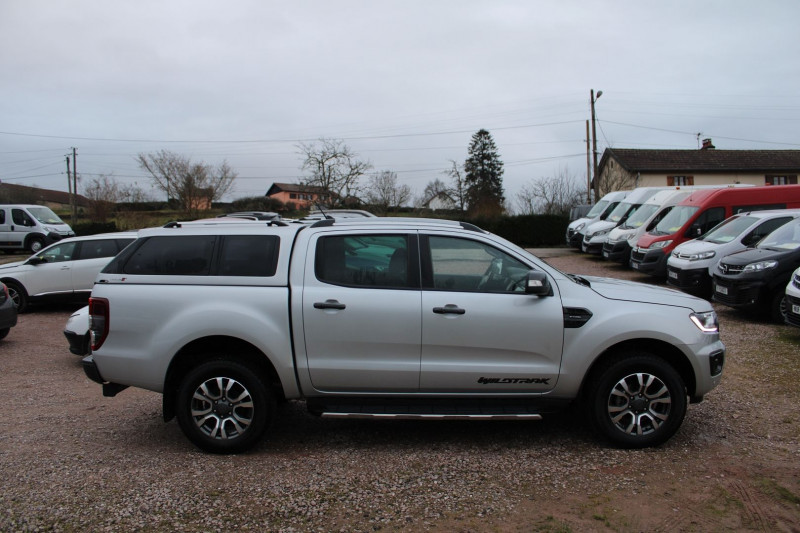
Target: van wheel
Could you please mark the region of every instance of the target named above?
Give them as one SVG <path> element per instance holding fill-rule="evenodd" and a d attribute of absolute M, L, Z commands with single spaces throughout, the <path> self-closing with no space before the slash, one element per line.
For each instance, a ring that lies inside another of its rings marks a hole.
<path fill-rule="evenodd" d="M 677 371 L 662 359 L 649 354 L 629 353 L 622 358 L 608 363 L 593 375 L 587 400 L 590 420 L 596 431 L 618 446 L 626 448 L 640 448 L 659 445 L 674 435 L 683 421 L 687 406 L 687 395 L 683 381 Z"/>
<path fill-rule="evenodd" d="M 257 443 L 273 419 L 275 411 L 275 400 L 266 383 L 248 367 L 235 361 L 213 360 L 201 365 L 189 372 L 180 383 L 177 398 L 177 419 L 182 430 L 189 440 L 202 450 L 213 453 L 230 454 L 246 451 Z"/>
<path fill-rule="evenodd" d="M 44 240 L 39 237 L 30 237 L 28 244 L 28 248 L 31 253 L 35 254 L 42 250 L 44 246 Z"/>
<path fill-rule="evenodd" d="M 9 295 L 14 303 L 15 306 L 18 313 L 24 312 L 28 306 L 28 297 L 24 287 L 13 281 L 9 281 L 5 283 L 8 289 Z"/>
<path fill-rule="evenodd" d="M 769 311 L 772 320 L 777 323 L 784 324 L 787 312 L 788 303 L 785 297 L 785 292 L 779 289 L 771 298 Z"/>

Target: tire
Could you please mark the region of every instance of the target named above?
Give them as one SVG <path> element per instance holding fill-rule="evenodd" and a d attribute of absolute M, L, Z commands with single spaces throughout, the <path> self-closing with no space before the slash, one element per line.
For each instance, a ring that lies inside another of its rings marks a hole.
<path fill-rule="evenodd" d="M 4 339 L 9 333 L 10 332 L 10 328 L 6 328 L 4 329 L 0 329 L 0 340 Z"/>
<path fill-rule="evenodd" d="M 18 313 L 21 313 L 27 310 L 28 306 L 28 296 L 26 290 L 19 283 L 12 281 L 5 282 L 8 289 L 9 295 L 13 301 Z"/>
<path fill-rule="evenodd" d="M 192 370 L 183 378 L 178 389 L 176 414 L 180 427 L 188 439 L 199 448 L 207 452 L 223 454 L 230 454 L 244 452 L 256 444 L 274 418 L 275 410 L 275 400 L 267 384 L 250 368 L 238 362 L 217 359 L 205 363 Z"/>
<path fill-rule="evenodd" d="M 44 240 L 39 237 L 31 237 L 28 242 L 28 250 L 33 254 L 37 253 L 43 249 L 44 245 Z"/>
<path fill-rule="evenodd" d="M 781 324 L 785 324 L 785 320 L 787 311 L 787 301 L 785 297 L 785 291 L 779 290 L 771 297 L 770 302 L 769 313 L 772 321 Z"/>
<path fill-rule="evenodd" d="M 687 393 L 683 382 L 677 371 L 665 361 L 652 355 L 640 353 L 631 353 L 602 367 L 594 374 L 588 397 L 588 409 L 591 422 L 596 431 L 616 445 L 625 448 L 642 448 L 662 444 L 676 433 L 685 417 L 687 406 Z"/>

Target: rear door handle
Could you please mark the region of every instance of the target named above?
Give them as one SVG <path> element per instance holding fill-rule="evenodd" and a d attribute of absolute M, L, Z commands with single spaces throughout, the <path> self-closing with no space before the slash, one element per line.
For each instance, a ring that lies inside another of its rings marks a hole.
<path fill-rule="evenodd" d="M 329 299 L 324 302 L 315 302 L 312 306 L 316 309 L 325 309 L 344 310 L 347 306 L 333 299 Z"/>
<path fill-rule="evenodd" d="M 465 314 L 465 310 L 453 304 L 448 304 L 443 307 L 434 307 L 433 312 L 437 314 L 452 314 L 461 315 Z"/>

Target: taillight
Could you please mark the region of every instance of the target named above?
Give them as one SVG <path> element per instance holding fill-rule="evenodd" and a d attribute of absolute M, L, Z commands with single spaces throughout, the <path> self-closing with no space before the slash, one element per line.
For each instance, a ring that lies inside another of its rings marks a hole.
<path fill-rule="evenodd" d="M 91 349 L 95 350 L 99 349 L 107 337 L 109 329 L 109 303 L 107 299 L 90 297 L 89 302 L 89 325 L 91 341 Z"/>

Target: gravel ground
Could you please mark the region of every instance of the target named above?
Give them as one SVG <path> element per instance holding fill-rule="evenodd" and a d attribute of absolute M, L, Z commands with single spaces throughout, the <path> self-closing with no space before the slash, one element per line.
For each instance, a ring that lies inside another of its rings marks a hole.
<path fill-rule="evenodd" d="M 184 438 L 175 422 L 162 423 L 160 395 L 130 388 L 114 398 L 104 398 L 99 387 L 84 377 L 77 357 L 70 355 L 61 332 L 72 307 L 47 307 L 20 316 L 20 323 L 0 345 L 0 390 L 6 393 L 4 426 L 0 434 L 0 531 L 374 531 L 378 530 L 483 531 L 800 531 L 800 424 L 797 420 L 800 330 L 755 320 L 718 306 L 728 358 L 724 382 L 700 404 L 690 406 L 683 428 L 671 441 L 656 449 L 625 451 L 606 447 L 570 412 L 539 422 L 392 422 L 321 420 L 307 414 L 301 401 L 286 403 L 270 436 L 251 452 L 233 457 L 201 454 Z M 542 253 L 550 263 L 565 271 L 651 282 L 649 278 L 579 253 Z"/>

